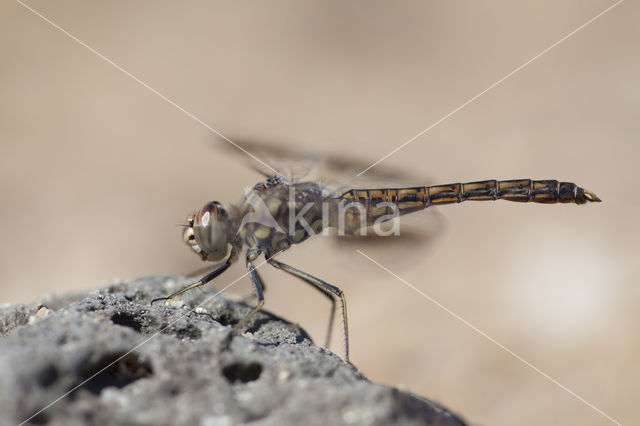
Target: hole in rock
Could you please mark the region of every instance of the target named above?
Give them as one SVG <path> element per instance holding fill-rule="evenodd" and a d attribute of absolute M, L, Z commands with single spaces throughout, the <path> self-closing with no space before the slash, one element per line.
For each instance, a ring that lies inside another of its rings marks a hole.
<path fill-rule="evenodd" d="M 260 376 L 262 372 L 262 368 L 261 364 L 255 362 L 249 363 L 236 362 L 227 366 L 222 369 L 222 373 L 229 382 L 234 383 L 239 382 L 246 383 L 257 380 Z"/>
<path fill-rule="evenodd" d="M 142 328 L 142 323 L 133 315 L 129 313 L 125 312 L 117 312 L 112 315 L 110 319 L 114 324 L 123 326 L 131 328 L 138 332 L 140 332 Z"/>
<path fill-rule="evenodd" d="M 149 363 L 140 359 L 136 354 L 111 353 L 103 355 L 98 361 L 85 367 L 82 372 L 80 382 L 92 378 L 77 389 L 84 389 L 98 396 L 104 388 L 111 387 L 122 388 L 134 382 L 139 379 L 149 376 L 153 374 L 152 369 Z M 92 376 L 97 373 L 95 377 Z"/>

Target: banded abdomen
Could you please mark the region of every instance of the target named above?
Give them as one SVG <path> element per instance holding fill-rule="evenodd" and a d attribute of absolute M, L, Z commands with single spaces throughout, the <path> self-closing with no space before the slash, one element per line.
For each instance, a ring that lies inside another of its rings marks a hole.
<path fill-rule="evenodd" d="M 542 180 L 521 179 L 500 181 L 491 180 L 430 186 L 423 186 L 404 188 L 352 189 L 344 193 L 337 199 L 345 214 L 345 225 L 347 232 L 359 229 L 364 222 L 361 213 L 366 212 L 366 225 L 374 224 L 378 218 L 387 217 L 394 214 L 401 215 L 424 209 L 432 205 L 458 203 L 469 200 L 482 201 L 503 199 L 510 201 L 544 203 L 548 204 L 559 203 L 570 203 L 581 204 L 601 201 L 595 194 L 572 183 L 553 180 Z"/>

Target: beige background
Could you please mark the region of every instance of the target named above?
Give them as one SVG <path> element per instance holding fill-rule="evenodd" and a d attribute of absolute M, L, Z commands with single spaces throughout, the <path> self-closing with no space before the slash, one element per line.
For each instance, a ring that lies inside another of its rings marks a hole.
<path fill-rule="evenodd" d="M 416 214 L 405 222 L 414 228 L 428 226 L 431 239 L 364 246 L 316 238 L 282 255 L 282 260 L 343 287 L 348 297 L 353 362 L 372 380 L 398 386 L 440 401 L 479 424 L 611 424 L 609 420 L 355 252 L 358 248 L 612 417 L 625 424 L 640 423 L 639 282 L 638 177 L 640 72 L 638 2 L 626 1 L 388 159 L 387 166 L 404 168 L 432 183 L 528 177 L 568 179 L 595 191 L 605 202 L 581 207 L 483 203 L 439 207 L 440 215 Z M 31 1 L 29 5 L 231 139 L 248 138 L 312 152 L 338 154 L 373 162 L 436 121 L 611 5 L 613 1 L 459 2 L 279 2 L 257 3 L 126 1 Z M 7 0 L 0 3 L 0 298 L 6 302 L 35 301 L 45 293 L 79 290 L 140 275 L 186 273 L 202 265 L 181 242 L 178 223 L 207 200 L 237 201 L 245 187 L 260 179 L 241 157 L 211 147 L 211 132 L 17 3 Z M 289 277 L 265 268 L 262 273 L 268 282 L 267 309 L 304 326 L 321 343 L 329 310 L 325 299 Z M 240 264 L 218 280 L 221 287 L 243 273 Z M 338 328 L 331 348 L 343 355 Z M 231 290 L 247 294 L 249 281 L 243 280 Z"/>

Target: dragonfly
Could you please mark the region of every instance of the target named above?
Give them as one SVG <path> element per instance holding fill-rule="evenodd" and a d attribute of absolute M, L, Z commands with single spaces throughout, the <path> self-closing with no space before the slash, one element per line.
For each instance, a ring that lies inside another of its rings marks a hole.
<path fill-rule="evenodd" d="M 244 261 L 257 298 L 257 305 L 232 328 L 239 332 L 264 305 L 264 284 L 253 263 L 263 254 L 268 264 L 297 278 L 317 290 L 331 301 L 331 310 L 326 341 L 328 347 L 336 315 L 336 305 L 340 304 L 343 326 L 345 361 L 349 362 L 349 341 L 346 298 L 344 292 L 338 287 L 299 269 L 275 259 L 276 255 L 331 228 L 338 228 L 338 233 L 353 234 L 395 219 L 400 216 L 424 210 L 428 207 L 470 201 L 491 201 L 500 200 L 549 204 L 564 203 L 582 204 L 601 201 L 594 193 L 570 182 L 524 179 L 492 180 L 424 186 L 356 188 L 338 190 L 330 185 L 312 180 L 306 181 L 290 179 L 279 174 L 271 175 L 248 190 L 239 203 L 224 205 L 216 201 L 208 202 L 196 213 L 189 217 L 183 233 L 184 242 L 204 261 L 223 262 L 221 266 L 206 274 L 197 281 L 165 297 L 155 299 L 151 302 L 174 299 L 186 292 L 209 283 L 224 272 L 244 255 Z"/>

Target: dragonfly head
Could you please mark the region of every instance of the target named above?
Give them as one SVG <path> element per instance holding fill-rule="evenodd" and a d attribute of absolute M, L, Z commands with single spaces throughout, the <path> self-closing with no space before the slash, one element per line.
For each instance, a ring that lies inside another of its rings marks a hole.
<path fill-rule="evenodd" d="M 191 248 L 195 252 L 201 256 L 203 260 L 216 261 L 224 259 L 228 253 L 230 238 L 229 240 L 230 224 L 228 216 L 223 206 L 219 203 L 214 201 L 206 204 L 198 213 L 191 216 L 188 220 L 188 225 L 185 229 L 184 234 L 184 240 Z"/>

